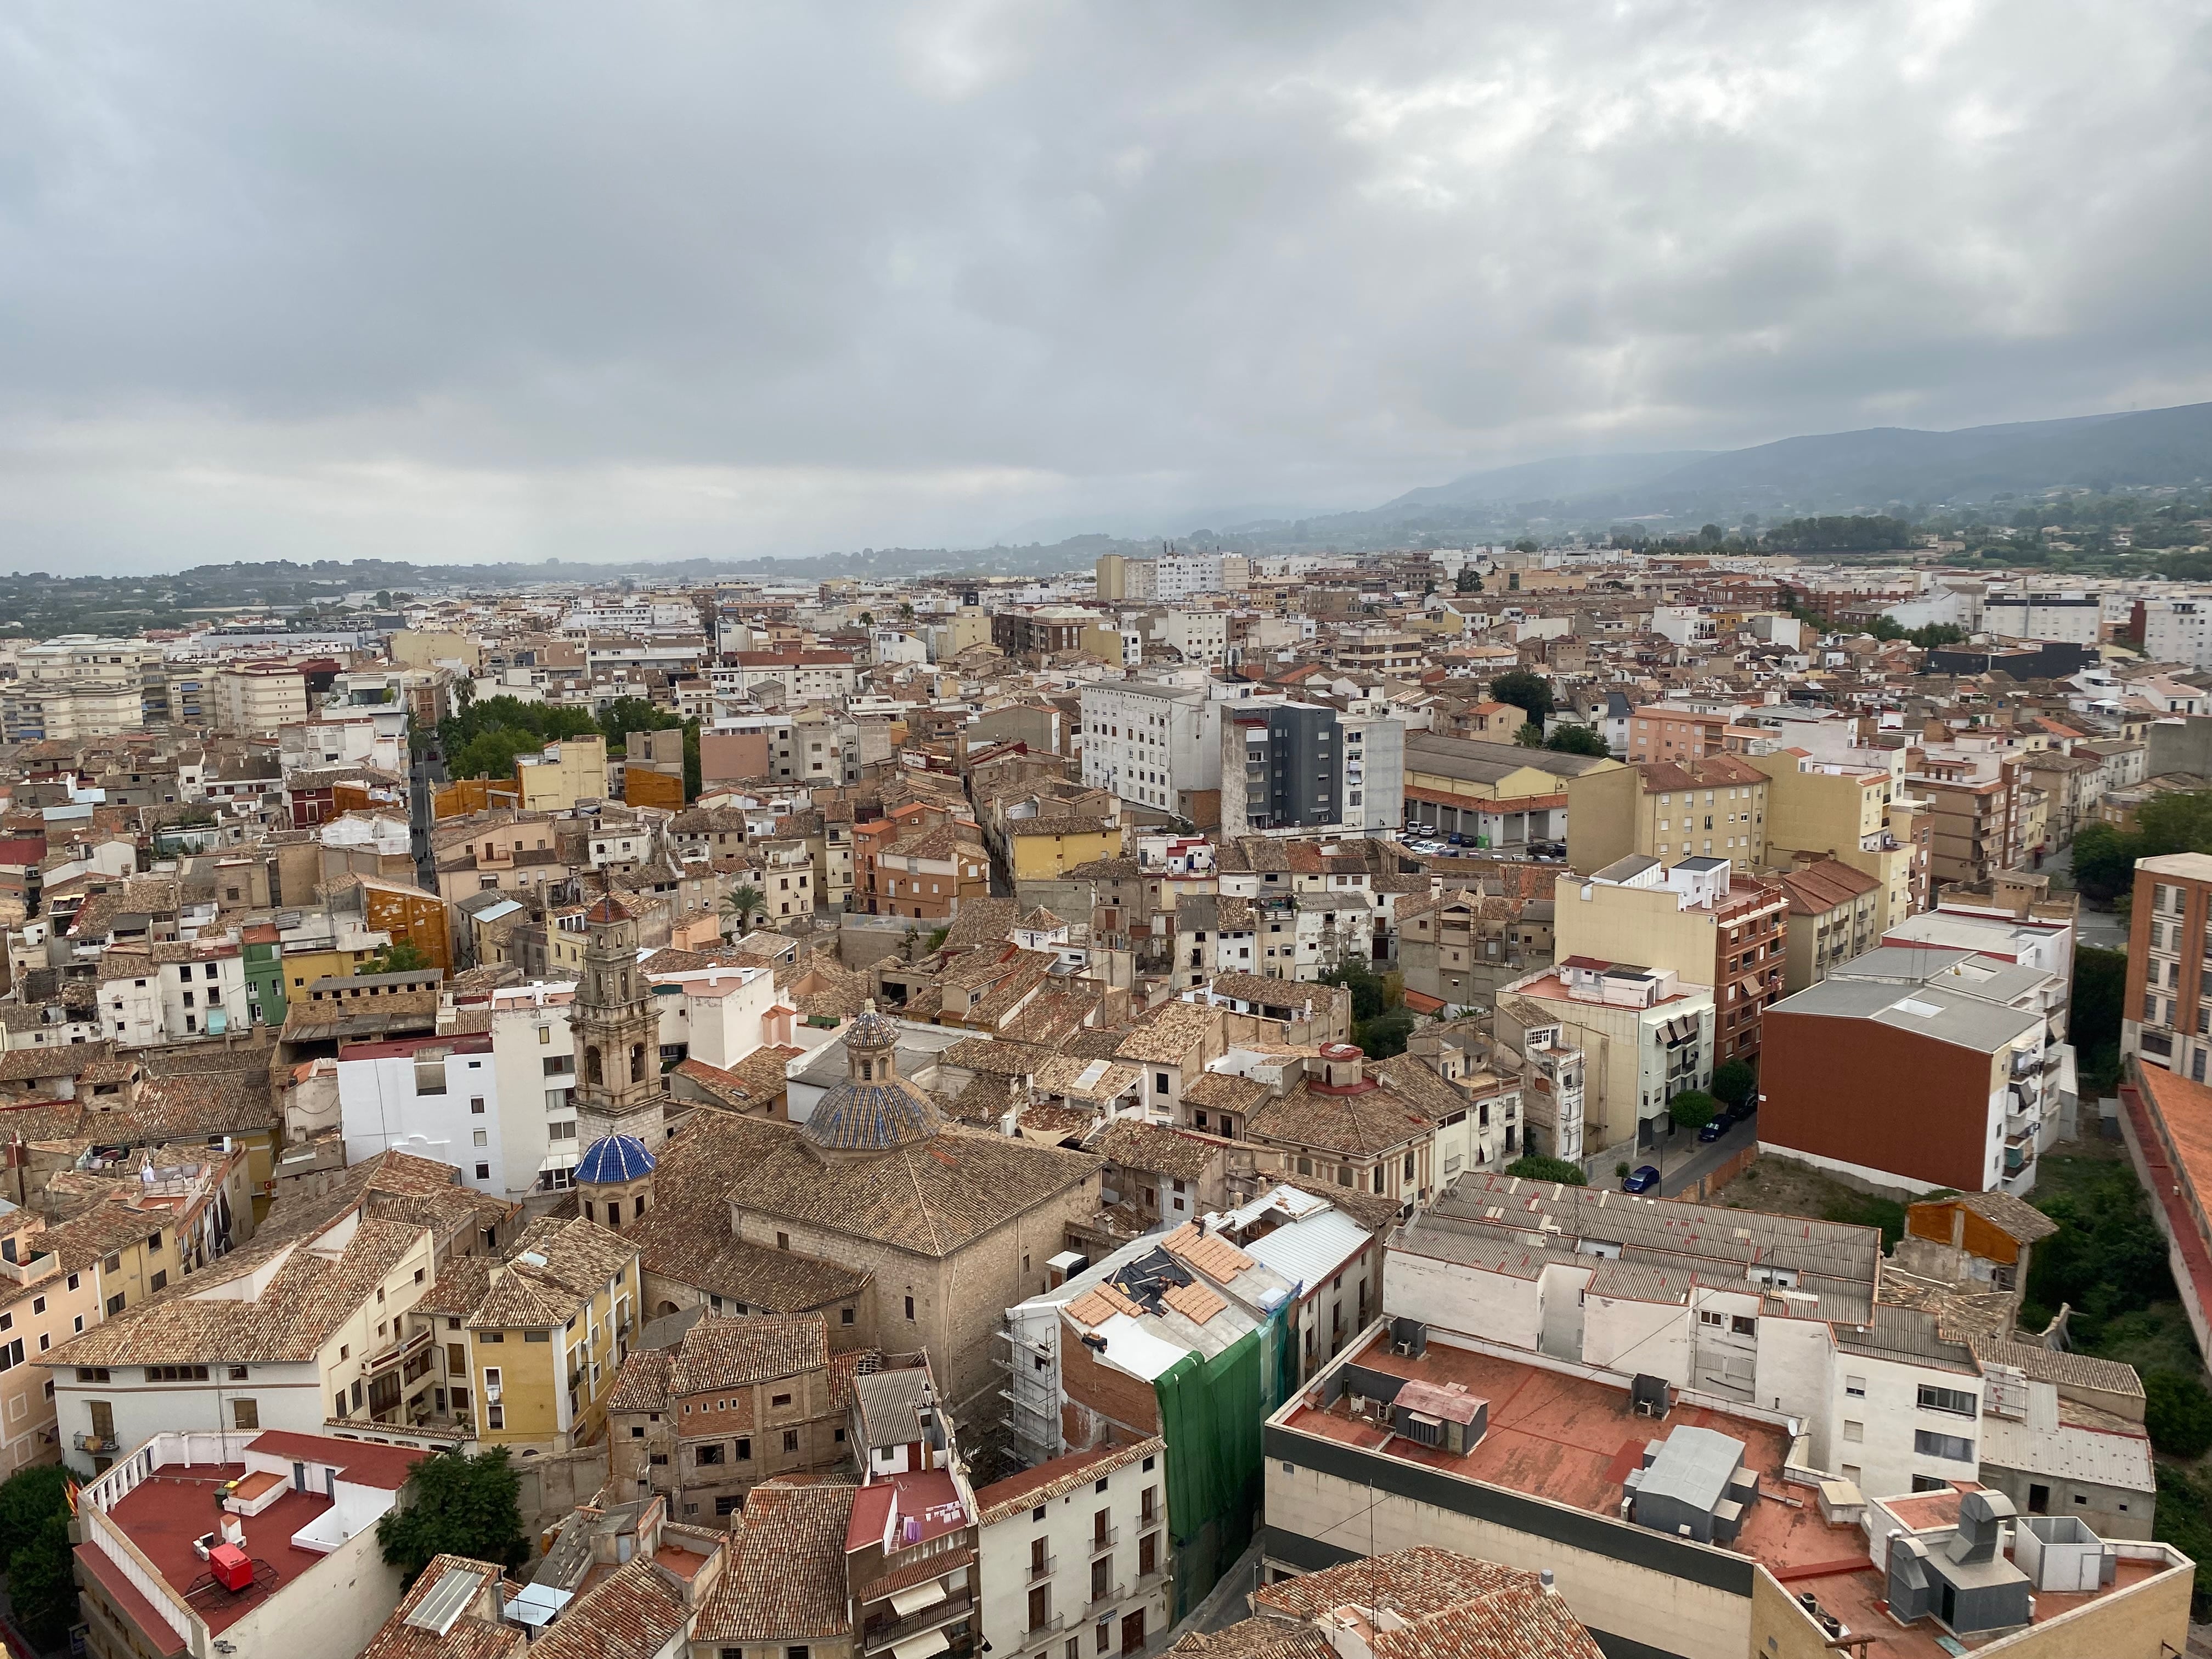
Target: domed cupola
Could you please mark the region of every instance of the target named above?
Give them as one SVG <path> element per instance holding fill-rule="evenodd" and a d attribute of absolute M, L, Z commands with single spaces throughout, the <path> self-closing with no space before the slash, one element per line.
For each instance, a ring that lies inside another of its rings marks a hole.
<path fill-rule="evenodd" d="M 872 1000 L 845 1030 L 848 1076 L 827 1091 L 801 1128 L 802 1136 L 817 1152 L 826 1155 L 861 1156 L 890 1152 L 931 1139 L 939 1132 L 943 1122 L 926 1091 L 899 1076 L 896 1059 L 897 1026 L 876 1011 Z"/>
<path fill-rule="evenodd" d="M 641 1139 L 631 1135 L 617 1133 L 598 1139 L 586 1150 L 575 1170 L 580 1213 L 586 1218 L 618 1231 L 642 1218 L 650 1207 L 656 1160 Z"/>

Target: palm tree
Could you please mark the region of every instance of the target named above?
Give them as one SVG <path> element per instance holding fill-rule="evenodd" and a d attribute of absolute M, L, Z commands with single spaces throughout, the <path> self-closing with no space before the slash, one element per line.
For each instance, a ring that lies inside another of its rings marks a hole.
<path fill-rule="evenodd" d="M 736 921 L 740 933 L 750 930 L 753 918 L 764 908 L 765 900 L 763 892 L 749 884 L 738 886 L 725 896 L 722 903 L 723 911 Z"/>

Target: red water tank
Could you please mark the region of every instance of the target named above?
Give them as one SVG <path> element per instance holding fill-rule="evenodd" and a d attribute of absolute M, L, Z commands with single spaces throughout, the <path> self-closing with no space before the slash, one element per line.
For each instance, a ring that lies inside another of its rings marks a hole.
<path fill-rule="evenodd" d="M 238 1592 L 250 1588 L 253 1582 L 253 1570 L 252 1562 L 243 1551 L 234 1545 L 217 1544 L 210 1553 L 209 1559 L 210 1571 L 216 1582 L 230 1591 Z"/>

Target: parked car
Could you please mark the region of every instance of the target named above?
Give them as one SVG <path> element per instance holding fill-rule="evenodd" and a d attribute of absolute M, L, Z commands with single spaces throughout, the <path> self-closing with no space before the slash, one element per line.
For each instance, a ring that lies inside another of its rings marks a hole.
<path fill-rule="evenodd" d="M 1722 1138 L 1733 1125 L 1734 1120 L 1724 1111 L 1717 1115 L 1697 1132 L 1697 1139 L 1701 1142 L 1714 1142 Z"/>
<path fill-rule="evenodd" d="M 1453 832 L 1449 837 L 1449 843 L 1454 847 L 1464 847 L 1469 844 L 1468 837 L 1462 832 Z"/>
<path fill-rule="evenodd" d="M 1638 1194 L 1652 1191 L 1659 1187 L 1661 1177 L 1659 1170 L 1655 1166 L 1646 1164 L 1637 1168 L 1621 1181 L 1621 1189 L 1624 1193 Z"/>

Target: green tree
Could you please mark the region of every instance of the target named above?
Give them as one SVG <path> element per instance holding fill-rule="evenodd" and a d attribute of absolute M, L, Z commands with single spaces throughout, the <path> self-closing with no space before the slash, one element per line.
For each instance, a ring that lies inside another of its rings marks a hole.
<path fill-rule="evenodd" d="M 682 717 L 672 710 L 661 708 L 645 698 L 626 697 L 615 700 L 599 717 L 599 727 L 607 738 L 611 751 L 626 751 L 627 738 L 632 732 L 665 730 L 684 725 Z"/>
<path fill-rule="evenodd" d="M 2074 1310 L 2069 1331 L 2077 1347 L 2094 1353 L 2110 1320 L 2175 1297 L 2165 1240 L 2150 1214 L 2145 1195 L 2125 1164 L 2114 1164 L 2075 1189 L 2033 1201 L 2058 1227 L 2057 1232 L 2035 1245 L 2020 1322 L 2031 1330 L 2047 1323 L 2063 1303 Z"/>
<path fill-rule="evenodd" d="M 15 1624 L 27 1639 L 42 1653 L 64 1645 L 70 1626 L 77 1621 L 79 1601 L 73 1571 L 69 1517 L 65 1508 L 45 1518 L 31 1539 L 8 1557 L 9 1588 Z"/>
<path fill-rule="evenodd" d="M 1534 539 L 1524 537 L 1512 543 L 1513 550 L 1526 554 L 1532 554 L 1539 551 L 1539 544 Z"/>
<path fill-rule="evenodd" d="M 1319 975 L 1320 982 L 1346 988 L 1352 993 L 1353 1023 L 1361 1024 L 1382 1014 L 1389 1002 L 1384 981 L 1358 963 L 1348 963 Z"/>
<path fill-rule="evenodd" d="M 1550 684 L 1540 676 L 1526 670 L 1515 670 L 1498 676 L 1492 680 L 1489 691 L 1495 701 L 1518 707 L 1526 713 L 1530 721 L 1540 725 L 1554 707 L 1554 696 Z"/>
<path fill-rule="evenodd" d="M 2077 945 L 2075 953 L 2068 1033 L 2077 1051 L 2085 1076 L 2117 1079 L 2128 953 L 2124 950 Z"/>
<path fill-rule="evenodd" d="M 2125 833 L 2102 821 L 2086 823 L 2077 830 L 2073 847 L 2072 869 L 2076 887 L 2087 897 L 2106 902 L 2132 887 L 2134 862 L 2140 854 L 2140 834 Z"/>
<path fill-rule="evenodd" d="M 1526 748 L 1539 749 L 1545 747 L 1545 738 L 1542 725 L 1531 720 L 1523 722 L 1516 731 L 1514 741 L 1516 745 Z"/>
<path fill-rule="evenodd" d="M 1750 1066 L 1741 1059 L 1730 1059 L 1715 1068 L 1711 1085 L 1711 1094 L 1732 1108 L 1738 1107 L 1749 1098 L 1755 1086 L 1755 1077 Z"/>
<path fill-rule="evenodd" d="M 1550 750 L 1602 758 L 1609 757 L 1610 750 L 1602 735 L 1592 726 L 1577 724 L 1567 724 L 1559 726 L 1545 741 L 1543 746 Z"/>
<path fill-rule="evenodd" d="M 750 929 L 755 916 L 763 909 L 765 899 L 761 890 L 746 884 L 733 890 L 724 896 L 721 906 L 724 914 L 733 920 L 741 932 Z"/>
<path fill-rule="evenodd" d="M 516 775 L 516 757 L 538 752 L 544 745 L 544 740 L 534 732 L 522 727 L 501 726 L 482 731 L 456 746 L 449 743 L 444 746 L 450 775 L 465 779 L 511 779 Z"/>
<path fill-rule="evenodd" d="M 364 963 L 362 971 L 367 974 L 412 973 L 429 969 L 434 965 L 429 956 L 411 940 L 401 938 L 393 941 L 375 957 Z"/>
<path fill-rule="evenodd" d="M 2160 1462 L 2154 1464 L 2157 1491 L 2153 1527 L 2154 1540 L 2169 1544 L 2197 1562 L 2191 1618 L 2201 1622 L 2212 1610 L 2212 1474 L 2201 1474 L 2179 1465 Z"/>
<path fill-rule="evenodd" d="M 1524 1156 L 1506 1166 L 1504 1172 L 1510 1176 L 1577 1186 L 1587 1185 L 1582 1168 L 1573 1163 L 1554 1158 L 1538 1156 Z"/>
<path fill-rule="evenodd" d="M 1388 1059 L 1404 1052 L 1415 1024 L 1413 1014 L 1401 1007 L 1386 1011 L 1353 1028 L 1353 1039 L 1370 1060 Z"/>
<path fill-rule="evenodd" d="M 2154 1370 L 2142 1378 L 2145 1394 L 2145 1425 L 2154 1449 L 2164 1455 L 2193 1461 L 2212 1449 L 2212 1395 L 2199 1378 L 2174 1370 Z"/>
<path fill-rule="evenodd" d="M 519 1476 L 503 1446 L 479 1455 L 441 1454 L 416 1463 L 408 1480 L 404 1501 L 378 1521 L 377 1534 L 385 1562 L 402 1571 L 404 1590 L 438 1553 L 453 1553 L 515 1568 L 528 1559 L 530 1547 L 522 1532 L 519 1504 Z"/>
<path fill-rule="evenodd" d="M 1460 594 L 1478 593 L 1483 591 L 1482 579 L 1479 572 L 1471 566 L 1462 566 L 1455 580 L 1455 592 Z"/>
<path fill-rule="evenodd" d="M 1668 1103 L 1668 1114 L 1678 1130 L 1694 1131 L 1702 1128 L 1717 1116 L 1720 1109 L 1719 1102 L 1711 1094 L 1701 1091 L 1691 1090 L 1677 1093 Z"/>
<path fill-rule="evenodd" d="M 1969 637 L 1962 628 L 1949 623 L 1931 623 L 1913 630 L 1907 636 L 1912 644 L 1923 649 L 1929 649 L 1963 642 Z"/>
<path fill-rule="evenodd" d="M 34 1540 L 46 1521 L 55 1514 L 67 1512 L 66 1488 L 72 1477 L 70 1471 L 58 1463 L 23 1468 L 0 1484 L 0 1559 L 7 1559 Z"/>

